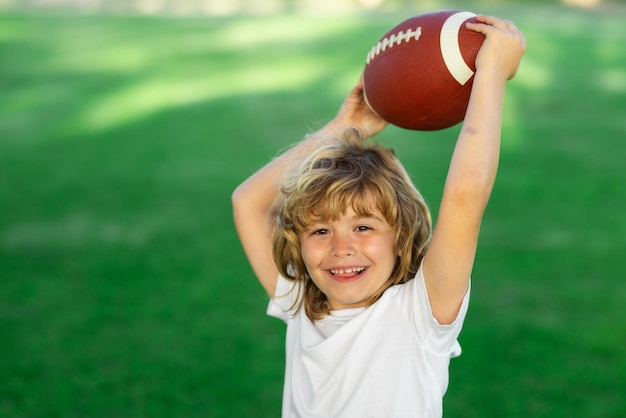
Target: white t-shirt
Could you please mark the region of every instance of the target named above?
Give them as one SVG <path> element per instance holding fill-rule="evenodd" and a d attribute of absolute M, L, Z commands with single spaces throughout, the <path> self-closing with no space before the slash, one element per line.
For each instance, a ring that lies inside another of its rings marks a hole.
<path fill-rule="evenodd" d="M 389 288 L 376 303 L 368 307 L 333 311 L 330 315 L 315 323 L 311 322 L 301 308 L 295 315 L 289 310 L 299 295 L 297 289 L 290 293 L 294 283 L 279 277 L 275 296 L 270 302 L 267 313 L 287 322 L 286 351 L 286 365 L 282 412 L 283 417 L 353 418 L 358 417 L 441 417 L 443 396 L 448 386 L 448 370 L 450 358 L 460 356 L 461 350 L 457 338 L 461 330 L 469 302 L 469 289 L 465 296 L 459 313 L 454 323 L 447 325 L 440 325 L 432 316 L 421 267 L 414 280 Z"/>

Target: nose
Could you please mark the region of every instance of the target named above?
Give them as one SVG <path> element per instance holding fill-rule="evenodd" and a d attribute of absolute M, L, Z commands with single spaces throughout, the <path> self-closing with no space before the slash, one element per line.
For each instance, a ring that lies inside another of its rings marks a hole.
<path fill-rule="evenodd" d="M 334 234 L 331 247 L 331 255 L 334 257 L 342 257 L 351 256 L 355 254 L 356 250 L 352 239 L 344 234 Z"/>

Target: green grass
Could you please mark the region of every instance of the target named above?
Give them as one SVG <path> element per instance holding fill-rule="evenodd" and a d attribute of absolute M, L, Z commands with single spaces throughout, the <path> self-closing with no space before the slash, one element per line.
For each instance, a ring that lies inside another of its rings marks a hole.
<path fill-rule="evenodd" d="M 284 326 L 264 314 L 267 300 L 248 267 L 233 230 L 229 198 L 233 188 L 278 151 L 329 119 L 358 75 L 366 52 L 382 33 L 406 15 L 345 16 L 320 18 L 291 15 L 256 17 L 180 19 L 115 17 L 76 17 L 0 14 L 0 342 L 0 417 L 197 417 L 279 416 L 282 385 Z M 498 181 L 484 223 L 474 276 L 472 302 L 461 340 L 465 354 L 452 362 L 450 387 L 445 399 L 446 417 L 622 417 L 626 409 L 626 318 L 622 307 L 626 294 L 626 222 L 622 214 L 626 195 L 623 185 L 626 94 L 625 8 L 616 6 L 592 12 L 553 6 L 482 6 L 479 10 L 511 18 L 527 33 L 528 50 L 518 77 L 510 83 L 506 99 L 503 153 Z M 389 127 L 380 139 L 395 148 L 435 210 L 458 127 L 440 132 L 420 134 Z"/>

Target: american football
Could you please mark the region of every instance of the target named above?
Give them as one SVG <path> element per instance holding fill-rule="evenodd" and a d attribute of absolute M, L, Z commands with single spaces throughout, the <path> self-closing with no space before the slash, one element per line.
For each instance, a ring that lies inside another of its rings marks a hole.
<path fill-rule="evenodd" d="M 482 34 L 464 28 L 467 21 L 475 22 L 475 13 L 455 10 L 441 10 L 415 16 L 400 23 L 384 35 L 368 54 L 363 74 L 365 101 L 374 112 L 391 124 L 407 129 L 428 131 L 448 128 L 462 121 L 468 104 L 475 70 L 475 58 L 485 38 Z"/>

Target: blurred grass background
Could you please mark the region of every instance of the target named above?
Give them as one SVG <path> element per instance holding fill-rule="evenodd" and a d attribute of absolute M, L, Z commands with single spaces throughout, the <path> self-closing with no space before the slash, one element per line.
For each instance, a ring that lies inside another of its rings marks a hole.
<path fill-rule="evenodd" d="M 278 417 L 282 391 L 284 325 L 264 315 L 267 299 L 253 277 L 238 243 L 231 220 L 230 194 L 236 185 L 283 148 L 330 118 L 360 73 L 365 54 L 384 32 L 404 18 L 430 9 L 454 7 L 512 18 L 525 33 L 529 47 L 518 75 L 508 86 L 504 119 L 504 145 L 498 181 L 485 219 L 474 276 L 472 302 L 461 340 L 465 354 L 452 362 L 450 387 L 445 399 L 445 417 L 622 417 L 626 415 L 626 295 L 624 154 L 626 133 L 626 9 L 624 4 L 578 0 L 541 2 L 355 2 L 338 14 L 305 2 L 206 2 L 202 13 L 189 2 L 67 2 L 4 1 L 0 3 L 0 390 L 0 417 Z M 436 212 L 447 164 L 459 127 L 432 133 L 417 133 L 389 127 L 379 140 L 395 148 Z"/>

